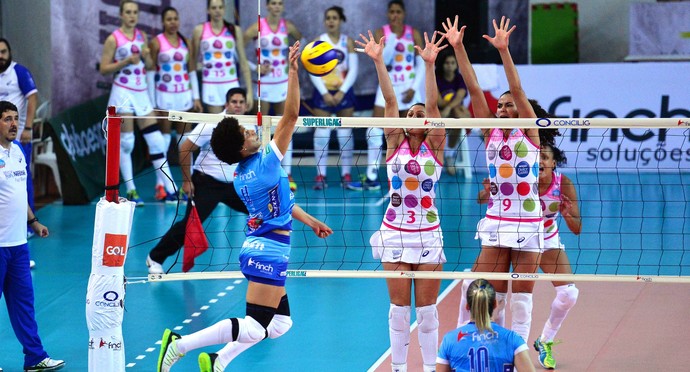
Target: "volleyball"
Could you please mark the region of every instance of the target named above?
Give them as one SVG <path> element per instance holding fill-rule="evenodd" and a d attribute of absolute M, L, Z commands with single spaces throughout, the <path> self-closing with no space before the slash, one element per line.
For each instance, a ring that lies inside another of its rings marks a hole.
<path fill-rule="evenodd" d="M 301 60 L 304 67 L 307 72 L 315 76 L 324 76 L 331 72 L 343 58 L 343 53 L 333 47 L 330 43 L 323 41 L 313 41 L 305 46 L 301 55 Z"/>

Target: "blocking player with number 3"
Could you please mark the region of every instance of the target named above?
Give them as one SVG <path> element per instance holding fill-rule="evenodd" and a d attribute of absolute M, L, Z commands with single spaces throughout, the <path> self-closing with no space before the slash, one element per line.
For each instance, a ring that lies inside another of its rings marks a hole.
<path fill-rule="evenodd" d="M 419 127 L 410 129 L 385 128 L 387 169 L 390 187 L 390 201 L 380 228 L 370 239 L 374 258 L 381 259 L 385 271 L 441 271 L 446 260 L 443 250 L 443 238 L 436 201 L 436 191 L 443 167 L 442 158 L 446 139 L 444 127 L 432 127 L 426 128 Z M 407 354 L 410 338 L 410 317 L 413 279 L 387 279 L 390 300 L 389 317 L 389 333 L 391 344 L 391 362 L 393 372 L 407 372 Z M 414 279 L 415 303 L 419 337 L 425 372 L 434 371 L 438 341 L 439 320 L 436 305 L 441 280 L 433 279 Z M 435 63 L 438 53 L 447 46 L 440 46 L 443 40 L 435 31 L 431 39 L 424 33 L 425 48 L 415 47 L 425 64 L 427 96 L 425 105 L 416 101 L 407 112 L 407 118 L 440 118 L 440 113 L 437 105 L 438 93 L 435 74 Z M 385 117 L 392 118 L 399 117 L 398 101 L 384 61 L 384 36 L 376 39 L 369 30 L 368 37 L 360 35 L 363 41 L 355 41 L 374 62 L 385 103 Z M 401 126 L 407 120 L 400 119 Z"/>

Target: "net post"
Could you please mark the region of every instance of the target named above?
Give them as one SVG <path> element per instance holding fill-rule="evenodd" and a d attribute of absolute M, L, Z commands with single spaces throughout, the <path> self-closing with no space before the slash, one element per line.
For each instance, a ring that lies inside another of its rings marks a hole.
<path fill-rule="evenodd" d="M 107 144 L 106 163 L 105 197 L 108 202 L 118 203 L 119 197 L 119 189 L 118 191 L 119 180 L 120 137 L 122 118 L 117 116 L 115 107 L 110 105 L 107 109 L 107 136 L 106 140 Z"/>

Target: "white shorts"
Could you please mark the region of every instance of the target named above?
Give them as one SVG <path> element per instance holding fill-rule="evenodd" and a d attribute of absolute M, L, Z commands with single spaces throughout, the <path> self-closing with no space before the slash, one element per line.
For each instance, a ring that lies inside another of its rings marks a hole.
<path fill-rule="evenodd" d="M 214 106 L 225 106 L 226 102 L 226 95 L 229 90 L 236 87 L 239 87 L 239 81 L 233 81 L 235 82 L 223 83 L 206 83 L 202 82 L 202 102 L 207 105 Z"/>
<path fill-rule="evenodd" d="M 156 91 L 156 108 L 166 110 L 186 111 L 190 110 L 193 106 L 193 101 L 192 94 L 191 90 L 184 92 L 176 93 Z"/>
<path fill-rule="evenodd" d="M 411 87 L 406 86 L 394 87 L 396 95 L 398 106 L 399 111 L 408 110 L 413 104 L 418 103 L 422 103 L 421 96 L 416 90 L 413 97 L 408 103 L 403 103 L 403 93 Z M 380 86 L 377 90 L 375 102 L 375 106 L 381 107 L 385 107 L 385 101 Z"/>
<path fill-rule="evenodd" d="M 287 97 L 287 81 L 283 83 L 269 84 L 262 83 L 261 88 L 261 101 L 272 103 L 279 103 L 285 101 Z M 258 88 L 255 82 L 254 87 L 254 92 L 255 98 L 258 98 Z"/>
<path fill-rule="evenodd" d="M 154 110 L 147 91 L 136 91 L 125 88 L 115 84 L 113 84 L 108 103 L 108 106 L 115 106 L 117 114 L 124 113 L 133 113 L 137 116 L 146 116 Z"/>
<path fill-rule="evenodd" d="M 406 232 L 394 230 L 382 225 L 379 230 L 372 235 L 370 239 L 373 257 L 379 259 L 383 262 L 401 262 L 413 264 L 437 264 L 446 262 L 446 258 L 443 250 L 443 236 L 440 226 L 437 230 L 414 232 Z"/>
<path fill-rule="evenodd" d="M 543 222 L 515 222 L 502 220 L 498 220 L 485 217 L 478 222 L 477 227 L 477 232 L 474 239 L 480 239 L 482 246 L 487 246 L 505 248 L 509 248 L 522 251 L 533 252 L 542 252 L 544 244 Z"/>
<path fill-rule="evenodd" d="M 565 246 L 561 243 L 560 238 L 560 234 L 557 233 L 548 239 L 544 239 L 544 250 L 548 250 L 555 249 L 565 250 Z"/>

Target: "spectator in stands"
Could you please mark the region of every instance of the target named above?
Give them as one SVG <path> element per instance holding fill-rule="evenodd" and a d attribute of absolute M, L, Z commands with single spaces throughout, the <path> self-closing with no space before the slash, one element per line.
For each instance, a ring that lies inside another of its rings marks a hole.
<path fill-rule="evenodd" d="M 443 57 L 439 58 L 440 63 L 437 67 L 437 84 L 439 91 L 438 105 L 443 118 L 466 118 L 470 116 L 467 108 L 463 105 L 463 101 L 467 94 L 467 90 L 464 82 L 459 72 L 457 62 L 453 53 L 443 53 Z M 444 164 L 447 172 L 451 175 L 456 175 L 456 170 L 455 165 L 459 144 L 461 129 L 447 129 L 447 141 Z M 468 128 L 467 133 L 471 131 Z"/>

